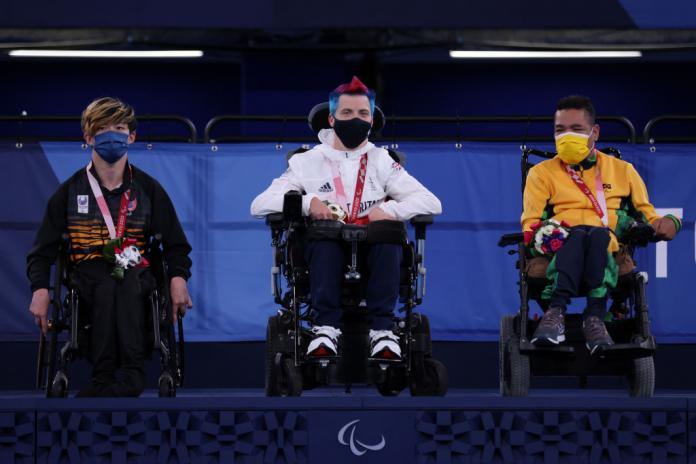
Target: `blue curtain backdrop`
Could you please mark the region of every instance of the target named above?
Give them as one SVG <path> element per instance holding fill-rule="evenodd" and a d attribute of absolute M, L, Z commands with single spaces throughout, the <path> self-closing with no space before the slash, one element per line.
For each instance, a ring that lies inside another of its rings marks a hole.
<path fill-rule="evenodd" d="M 150 148 L 138 143 L 129 151 L 132 162 L 158 179 L 171 196 L 193 248 L 193 277 L 189 283 L 195 307 L 186 317 L 188 341 L 235 341 L 264 339 L 266 318 L 276 310 L 270 293 L 271 237 L 263 221 L 250 217 L 249 206 L 252 199 L 286 168 L 285 153 L 296 147 L 287 145 L 278 151 L 273 144 L 220 145 L 215 152 L 210 146 L 186 144 L 155 144 Z M 521 204 L 519 144 L 467 143 L 459 150 L 451 143 L 405 143 L 399 148 L 407 154 L 407 168 L 442 200 L 444 213 L 429 231 L 427 247 L 428 289 L 422 310 L 429 315 L 435 340 L 496 341 L 500 316 L 517 310 L 518 305 L 515 259 L 495 245 L 501 233 L 518 231 Z M 49 198 L 60 183 L 88 162 L 89 152 L 76 143 L 42 143 L 17 149 L 13 144 L 0 145 L 3 208 L 0 213 L 0 303 L 4 316 L 0 321 L 0 340 L 35 340 L 37 331 L 28 311 L 30 296 L 24 261 Z M 654 205 L 659 208 L 681 208 L 684 218 L 684 231 L 660 253 L 663 262 L 666 254 L 666 277 L 657 277 L 656 245 L 637 253 L 638 266 L 650 275 L 648 290 L 653 327 L 659 342 L 696 342 L 696 305 L 691 287 L 696 281 L 696 244 L 693 213 L 696 208 L 696 146 L 658 146 L 655 153 L 647 146 L 620 146 L 625 159 L 633 163 L 646 181 Z"/>

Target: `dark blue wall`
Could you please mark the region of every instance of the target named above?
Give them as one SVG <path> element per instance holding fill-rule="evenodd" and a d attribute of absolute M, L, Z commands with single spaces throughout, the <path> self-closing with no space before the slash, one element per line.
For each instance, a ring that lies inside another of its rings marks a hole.
<path fill-rule="evenodd" d="M 226 113 L 305 115 L 312 105 L 325 99 L 329 90 L 357 73 L 379 91 L 378 100 L 387 115 L 551 115 L 558 97 L 572 93 L 581 93 L 593 97 L 599 114 L 621 114 L 631 119 L 639 131 L 650 118 L 662 113 L 693 112 L 696 108 L 696 93 L 692 90 L 696 77 L 696 64 L 687 63 L 485 63 L 395 64 L 366 65 L 364 61 L 345 61 L 341 55 L 328 53 L 298 54 L 289 52 L 281 55 L 259 54 L 247 56 L 237 64 L 189 61 L 173 62 L 64 61 L 60 62 L 13 61 L 0 63 L 0 115 L 17 114 L 24 109 L 30 114 L 79 114 L 86 104 L 97 96 L 116 95 L 132 103 L 140 114 L 179 114 L 192 118 L 201 133 L 207 121 L 213 116 Z M 0 135 L 14 135 L 18 130 L 16 124 L 9 125 L 0 123 Z M 430 127 L 429 132 L 453 136 L 454 128 Z M 296 125 L 288 135 L 310 135 L 305 126 Z M 524 135 L 523 126 L 510 127 L 511 135 Z M 531 131 L 550 133 L 550 128 L 542 126 Z M 79 126 L 73 126 L 74 133 L 79 134 Z"/>

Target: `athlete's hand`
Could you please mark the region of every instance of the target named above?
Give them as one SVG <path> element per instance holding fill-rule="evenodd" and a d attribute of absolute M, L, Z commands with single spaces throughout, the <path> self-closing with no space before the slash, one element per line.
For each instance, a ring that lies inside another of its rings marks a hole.
<path fill-rule="evenodd" d="M 177 314 L 185 315 L 186 311 L 192 307 L 192 301 L 187 288 L 187 281 L 183 278 L 178 276 L 172 278 L 170 282 L 170 293 L 172 305 L 172 309 L 173 323 L 176 323 L 177 319 Z"/>
<path fill-rule="evenodd" d="M 383 220 L 396 220 L 396 218 L 386 213 L 379 207 L 375 207 L 369 212 L 368 217 L 370 222 L 373 222 Z"/>
<path fill-rule="evenodd" d="M 310 203 L 310 215 L 313 219 L 320 220 L 329 220 L 333 219 L 333 215 L 331 211 L 318 197 L 314 197 Z"/>
<path fill-rule="evenodd" d="M 33 292 L 32 299 L 30 306 L 30 311 L 34 317 L 36 325 L 40 327 L 41 331 L 45 335 L 48 329 L 48 318 L 47 320 L 48 309 L 50 305 L 50 298 L 46 287 L 41 289 L 38 289 Z"/>
<path fill-rule="evenodd" d="M 676 226 L 673 220 L 668 217 L 662 217 L 653 222 L 652 226 L 655 230 L 655 238 L 657 239 L 669 241 L 673 239 L 676 236 L 677 232 Z"/>

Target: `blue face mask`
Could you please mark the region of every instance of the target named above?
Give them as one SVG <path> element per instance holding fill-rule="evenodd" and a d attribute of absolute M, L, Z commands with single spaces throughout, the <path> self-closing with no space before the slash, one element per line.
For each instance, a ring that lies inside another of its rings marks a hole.
<path fill-rule="evenodd" d="M 105 161 L 110 164 L 114 164 L 125 155 L 128 150 L 128 141 L 129 135 L 122 132 L 112 131 L 108 131 L 97 135 L 94 138 L 94 144 L 93 146 L 98 155 Z"/>

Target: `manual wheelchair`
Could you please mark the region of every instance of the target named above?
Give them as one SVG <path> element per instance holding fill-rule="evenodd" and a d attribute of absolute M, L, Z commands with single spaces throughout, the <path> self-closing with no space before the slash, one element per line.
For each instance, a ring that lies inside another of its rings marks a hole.
<path fill-rule="evenodd" d="M 39 341 L 36 374 L 36 389 L 44 390 L 47 397 L 66 397 L 68 393 L 70 363 L 76 359 L 89 358 L 89 345 L 91 325 L 91 311 L 84 308 L 85 304 L 78 290 L 71 280 L 72 265 L 68 257 L 67 251 L 70 247 L 68 234 L 63 234 L 54 271 L 48 336 L 41 335 Z M 146 252 L 156 284 L 147 297 L 145 321 L 146 357 L 150 357 L 155 350 L 160 356 L 160 373 L 158 381 L 159 397 L 176 397 L 176 389 L 183 385 L 184 371 L 184 335 L 182 315 L 177 316 L 177 329 L 173 325 L 166 265 L 162 255 L 161 244 L 161 236 L 157 234 L 150 238 Z M 64 286 L 67 291 L 63 297 Z"/>

